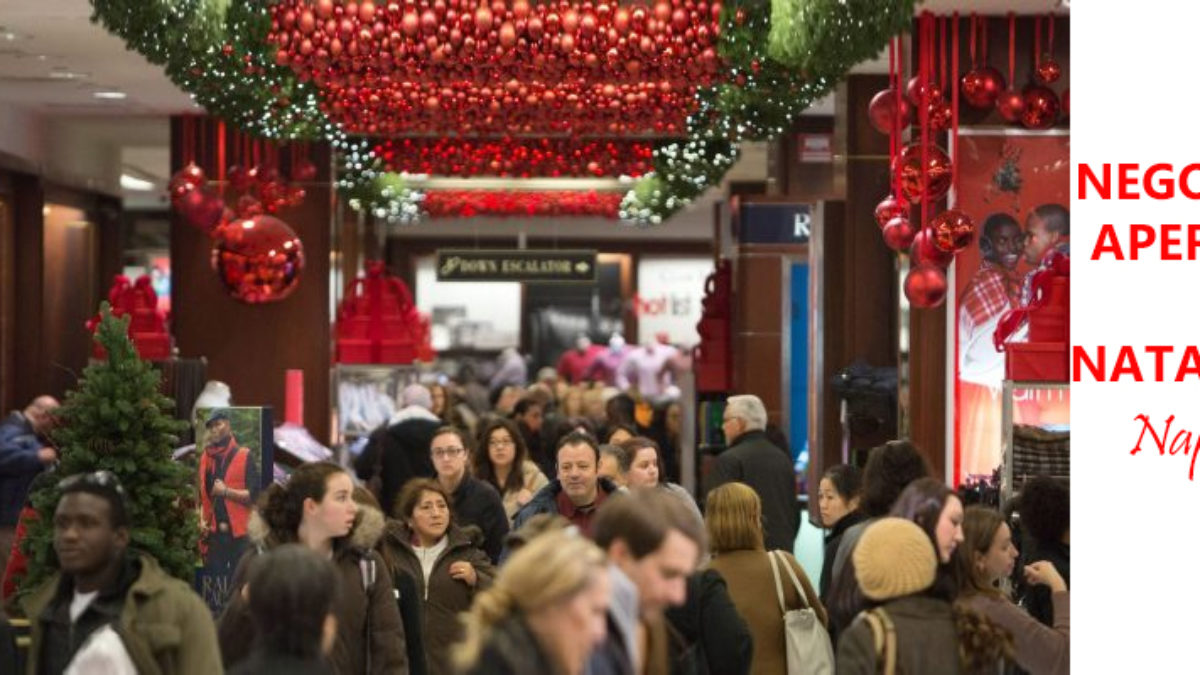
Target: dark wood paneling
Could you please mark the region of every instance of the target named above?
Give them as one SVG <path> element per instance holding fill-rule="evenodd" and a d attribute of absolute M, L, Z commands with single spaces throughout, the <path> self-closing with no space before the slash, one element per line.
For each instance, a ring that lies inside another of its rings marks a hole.
<path fill-rule="evenodd" d="M 11 193 L 11 178 L 0 171 L 0 412 L 17 408 L 14 389 L 15 385 L 15 360 L 14 341 L 16 333 L 16 324 L 15 303 L 16 299 L 15 238 L 13 211 L 13 199 Z"/>
<path fill-rule="evenodd" d="M 46 216 L 44 226 L 43 309 L 43 353 L 47 362 L 43 374 L 43 385 L 48 393 L 59 396 L 74 387 L 88 361 L 91 345 L 91 337 L 85 327 L 86 320 L 94 314 L 98 305 L 99 258 L 98 251 L 98 226 L 88 219 L 88 212 L 56 202 Z"/>
<path fill-rule="evenodd" d="M 305 186 L 308 195 L 301 206 L 283 211 L 279 216 L 293 228 L 304 244 L 306 264 L 299 286 L 286 300 L 253 306 L 235 300 L 225 292 L 210 265 L 211 240 L 173 215 L 171 233 L 173 332 L 182 357 L 207 357 L 209 378 L 227 382 L 237 405 L 274 405 L 277 419 L 283 419 L 285 370 L 302 369 L 305 376 L 304 425 L 319 441 L 329 439 L 331 340 L 329 308 L 330 239 L 332 198 L 328 180 L 329 155 L 327 146 L 313 146 L 312 159 L 320 173 L 316 181 Z M 210 177 L 217 175 L 214 148 L 217 125 L 213 120 L 201 120 L 196 133 L 199 161 Z M 183 147 L 185 124 L 180 116 L 171 121 L 172 135 L 171 162 L 173 172 L 184 164 Z M 281 149 L 280 160 L 286 170 L 289 149 Z"/>
<path fill-rule="evenodd" d="M 19 328 L 14 337 L 15 366 L 14 406 L 20 406 L 40 394 L 51 393 L 46 387 L 42 329 L 43 323 L 43 253 L 44 249 L 43 230 L 44 183 L 40 177 L 29 174 L 15 174 L 13 178 L 14 212 L 14 248 L 18 253 L 14 266 L 17 292 L 14 306 Z"/>

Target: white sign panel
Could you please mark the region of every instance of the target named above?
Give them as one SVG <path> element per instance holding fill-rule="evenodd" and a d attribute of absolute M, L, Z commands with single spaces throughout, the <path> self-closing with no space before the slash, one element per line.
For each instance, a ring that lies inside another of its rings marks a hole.
<path fill-rule="evenodd" d="M 665 332 L 672 344 L 691 347 L 699 342 L 696 325 L 700 318 L 706 278 L 713 272 L 713 263 L 710 257 L 685 258 L 644 256 L 640 259 L 638 269 L 638 290 L 634 306 L 638 317 L 638 341 L 643 344 L 653 340 L 658 333 Z"/>
<path fill-rule="evenodd" d="M 418 309 L 432 317 L 431 340 L 433 348 L 439 350 L 458 348 L 497 349 L 518 346 L 520 333 L 521 299 L 521 283 L 463 282 L 438 282 L 435 259 L 431 256 L 421 258 L 417 263 L 416 284 L 416 301 Z"/>

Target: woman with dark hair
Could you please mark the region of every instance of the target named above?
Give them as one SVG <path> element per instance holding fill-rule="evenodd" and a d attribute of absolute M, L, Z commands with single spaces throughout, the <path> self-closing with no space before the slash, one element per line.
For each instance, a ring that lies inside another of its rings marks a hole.
<path fill-rule="evenodd" d="M 631 424 L 619 423 L 621 424 L 615 424 L 607 428 L 604 443 L 612 445 L 621 445 L 627 441 L 638 436 L 637 429 Z"/>
<path fill-rule="evenodd" d="M 663 464 L 662 469 L 665 480 L 676 482 L 680 481 L 682 414 L 682 404 L 677 400 L 673 400 L 655 409 L 650 432 L 650 436 L 659 442 Z"/>
<path fill-rule="evenodd" d="M 286 544 L 256 558 L 251 566 L 247 586 L 248 604 L 255 631 L 253 650 L 248 658 L 228 671 L 230 675 L 258 675 L 262 673 L 287 673 L 295 675 L 331 675 L 332 671 L 324 660 L 332 648 L 337 634 L 337 620 L 333 612 L 333 604 L 337 589 L 337 572 L 332 563 L 301 544 Z"/>
<path fill-rule="evenodd" d="M 450 647 L 461 638 L 462 630 L 457 616 L 469 609 L 477 592 L 489 587 L 495 572 L 490 560 L 481 547 L 482 537 L 477 527 L 460 528 L 452 522 L 450 494 L 436 480 L 414 479 L 405 486 L 397 502 L 396 510 L 399 520 L 389 522 L 384 542 L 396 571 L 402 571 L 417 580 L 418 597 L 422 598 L 424 608 L 422 624 L 426 662 L 432 675 L 453 673 L 449 658 Z"/>
<path fill-rule="evenodd" d="M 499 492 L 491 485 L 470 475 L 469 466 L 471 461 L 472 445 L 470 437 L 461 429 L 454 427 L 442 427 L 435 431 L 431 441 L 430 452 L 436 472 L 436 480 L 450 497 L 455 516 L 455 522 L 461 526 L 475 525 L 483 532 L 484 548 L 493 562 L 498 561 L 505 537 L 510 529 L 510 524 Z M 402 517 L 401 513 L 393 508 L 393 516 Z"/>
<path fill-rule="evenodd" d="M 1070 509 L 1069 486 L 1065 481 L 1047 476 L 1039 476 L 1027 480 L 1021 490 L 1018 509 L 1020 528 L 1027 536 L 1021 561 L 1022 566 L 1028 566 L 1038 561 L 1046 561 L 1052 564 L 1062 577 L 1066 585 L 1070 586 Z M 1053 625 L 1055 613 L 1050 590 L 1045 585 L 1034 585 L 1023 589 L 1020 602 L 1032 616 L 1047 626 Z"/>
<path fill-rule="evenodd" d="M 483 429 L 478 438 L 479 450 L 473 455 L 473 467 L 475 477 L 493 486 L 501 495 L 505 511 L 510 523 L 518 509 L 525 504 L 543 487 L 549 482 L 546 476 L 535 463 L 529 460 L 524 440 L 512 421 L 504 419 L 490 421 Z"/>
<path fill-rule="evenodd" d="M 841 464 L 828 468 L 819 484 L 818 500 L 821 525 L 828 530 L 825 536 L 825 547 L 819 589 L 822 602 L 828 602 L 835 556 L 845 531 L 849 528 L 865 520 L 866 516 L 859 507 L 861 488 L 861 472 L 856 466 L 845 464 Z"/>
<path fill-rule="evenodd" d="M 953 553 L 964 538 L 962 526 L 964 509 L 960 498 L 944 484 L 934 478 L 921 478 L 913 482 L 901 493 L 891 511 L 891 515 L 913 521 L 927 534 L 934 545 L 938 558 L 937 576 L 931 592 L 950 602 L 958 595 L 951 564 Z"/>
<path fill-rule="evenodd" d="M 352 497 L 354 485 L 345 469 L 330 462 L 304 464 L 295 470 L 285 485 L 273 484 L 261 495 L 248 529 L 254 547 L 243 557 L 233 575 L 231 596 L 217 628 L 224 664 L 239 663 L 248 653 L 255 634 L 244 590 L 251 561 L 258 555 L 288 543 L 299 543 L 334 562 L 340 582 L 333 606 L 339 629 L 329 659 L 336 675 L 382 674 L 407 673 L 402 622 L 395 601 L 392 581 L 374 547 L 375 541 L 366 540 L 359 527 L 359 510 Z"/>
<path fill-rule="evenodd" d="M 1015 605 L 999 585 L 1012 574 L 1019 552 L 1013 543 L 1011 530 L 997 511 L 977 506 L 967 508 L 963 524 L 964 541 L 954 554 L 955 575 L 958 585 L 959 604 L 981 614 L 1010 633 L 1014 641 L 1013 660 L 1031 675 L 1066 675 L 1070 673 L 1069 596 L 1065 582 L 1051 563 L 1044 561 L 1036 562 L 1026 567 L 1024 573 L 1028 583 L 1046 586 L 1051 593 L 1054 609 L 1054 628 L 1047 627 Z"/>

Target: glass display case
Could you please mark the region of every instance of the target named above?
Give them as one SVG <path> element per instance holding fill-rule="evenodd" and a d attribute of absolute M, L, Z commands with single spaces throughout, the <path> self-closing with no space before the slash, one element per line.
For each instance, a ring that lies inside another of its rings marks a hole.
<path fill-rule="evenodd" d="M 1070 468 L 1070 384 L 1065 382 L 1036 382 L 1004 380 L 1002 395 L 1002 467 L 1000 492 L 1002 504 L 1018 494 L 1026 479 L 1040 474 L 1069 480 Z"/>

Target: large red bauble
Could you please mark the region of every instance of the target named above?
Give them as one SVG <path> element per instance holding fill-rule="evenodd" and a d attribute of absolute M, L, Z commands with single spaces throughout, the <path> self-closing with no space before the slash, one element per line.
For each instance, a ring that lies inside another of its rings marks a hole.
<path fill-rule="evenodd" d="M 952 168 L 950 158 L 942 149 L 934 145 L 929 146 L 923 176 L 922 167 L 922 149 L 920 143 L 913 143 L 905 146 L 893 164 L 893 173 L 898 176 L 903 197 L 910 203 L 915 204 L 925 201 L 934 202 L 945 196 L 951 186 L 952 176 Z"/>
<path fill-rule="evenodd" d="M 940 86 L 931 80 L 926 81 L 923 88 L 921 85 L 921 78 L 918 76 L 913 76 L 908 82 L 906 86 L 906 94 L 910 102 L 915 106 L 919 106 L 923 102 L 937 101 L 941 100 L 943 95 Z"/>
<path fill-rule="evenodd" d="M 917 233 L 916 229 L 910 222 L 907 217 L 902 214 L 891 219 L 882 230 L 883 238 L 886 245 L 896 252 L 903 252 L 910 248 Z"/>
<path fill-rule="evenodd" d="M 897 101 L 899 101 L 900 109 L 900 130 L 904 129 L 911 123 L 913 108 L 907 99 L 903 97 L 897 97 L 895 91 L 891 89 L 886 89 L 879 92 L 871 99 L 868 109 L 869 120 L 872 126 L 882 133 L 890 133 L 893 127 Z"/>
<path fill-rule="evenodd" d="M 1014 90 L 1007 90 L 998 97 L 996 103 L 996 108 L 1001 117 L 1009 122 L 1018 122 L 1021 118 L 1025 105 L 1025 99 L 1021 92 Z"/>
<path fill-rule="evenodd" d="M 877 206 L 874 213 L 877 224 L 882 228 L 886 226 L 895 217 L 905 215 L 906 206 L 892 195 L 887 195 Z"/>
<path fill-rule="evenodd" d="M 246 303 L 261 303 L 277 301 L 287 297 L 297 287 L 304 264 L 303 244 L 293 230 L 284 222 L 271 216 L 260 215 L 252 218 L 235 221 L 222 228 L 220 236 L 212 249 L 211 263 L 221 282 L 232 297 Z"/>
<path fill-rule="evenodd" d="M 1062 68 L 1054 59 L 1046 58 L 1041 62 L 1036 71 L 1039 80 L 1047 84 L 1055 83 L 1060 77 L 1062 73 Z"/>
<path fill-rule="evenodd" d="M 984 66 L 970 70 L 961 79 L 961 93 L 969 105 L 979 108 L 987 109 L 995 105 L 997 99 L 1006 86 L 1005 77 L 997 70 L 989 66 Z"/>
<path fill-rule="evenodd" d="M 955 254 L 944 251 L 937 247 L 933 230 L 927 227 L 920 230 L 914 238 L 909 252 L 912 259 L 913 266 L 933 266 L 945 269 L 953 260 Z"/>
<path fill-rule="evenodd" d="M 938 306 L 944 302 L 947 290 L 947 282 L 944 272 L 936 267 L 918 266 L 909 270 L 904 283 L 904 292 L 911 305 L 920 308 L 930 308 Z"/>
<path fill-rule="evenodd" d="M 952 209 L 941 213 L 933 218 L 929 227 L 933 234 L 933 242 L 940 250 L 953 254 L 960 252 L 969 246 L 975 235 L 975 225 L 972 219 L 966 214 L 956 209 Z"/>
<path fill-rule="evenodd" d="M 1020 120 L 1023 126 L 1032 129 L 1045 129 L 1053 126 L 1056 121 L 1060 107 L 1060 103 L 1056 94 L 1050 89 L 1040 86 L 1030 86 L 1024 90 L 1024 107 Z"/>

